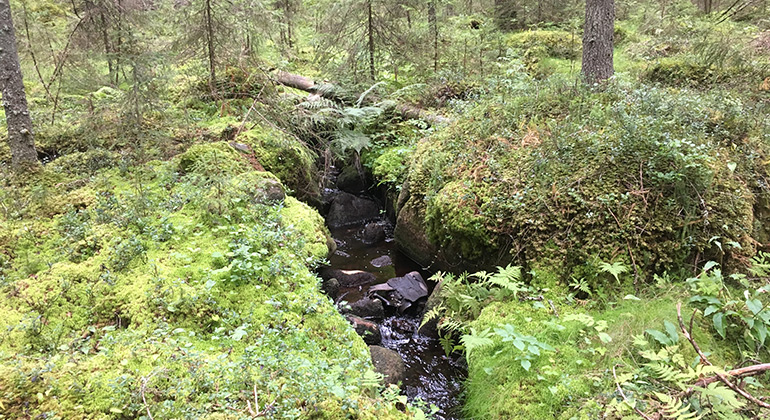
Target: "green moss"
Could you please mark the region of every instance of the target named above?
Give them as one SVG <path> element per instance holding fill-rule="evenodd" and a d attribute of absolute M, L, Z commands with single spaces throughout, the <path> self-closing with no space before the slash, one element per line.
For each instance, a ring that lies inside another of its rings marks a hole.
<path fill-rule="evenodd" d="M 250 146 L 256 159 L 264 168 L 273 173 L 288 187 L 294 191 L 301 197 L 314 196 L 318 195 L 318 187 L 314 179 L 314 155 L 300 140 L 289 134 L 270 127 L 256 127 L 241 133 L 237 140 Z"/>
<path fill-rule="evenodd" d="M 217 142 L 219 143 L 196 144 L 180 155 L 175 158 L 179 172 L 184 173 L 191 173 L 207 177 L 211 177 L 218 174 L 227 174 L 232 175 L 246 171 L 247 166 L 244 161 L 232 147 L 225 142 Z"/>
<path fill-rule="evenodd" d="M 495 247 L 489 236 L 483 228 L 483 219 L 480 214 L 479 197 L 474 191 L 471 183 L 455 181 L 444 186 L 433 199 L 427 207 L 425 220 L 429 239 L 438 245 L 449 249 L 470 260 L 478 259 L 487 253 L 495 251 Z"/>
<path fill-rule="evenodd" d="M 407 173 L 407 163 L 414 150 L 414 147 L 397 146 L 386 148 L 374 161 L 372 167 L 372 173 L 380 184 L 385 184 L 395 187 L 399 187 L 405 181 Z"/>
<path fill-rule="evenodd" d="M 707 65 L 694 62 L 693 60 L 682 57 L 667 57 L 660 60 L 652 65 L 644 72 L 643 77 L 647 81 L 675 86 L 696 87 L 706 87 L 726 80 L 725 72 L 712 65 Z"/>
<path fill-rule="evenodd" d="M 551 57 L 567 59 L 574 59 L 579 57 L 582 39 L 579 34 L 570 33 L 566 31 L 550 30 L 535 30 L 516 33 L 507 36 L 505 42 L 508 47 L 525 51 L 535 49 L 539 49 L 537 54 L 546 57 Z"/>
<path fill-rule="evenodd" d="M 102 172 L 75 191 L 82 196 L 79 206 L 49 219 L 15 220 L 0 229 L 0 290 L 7 299 L 0 300 L 0 404 L 6 417 L 45 415 L 54 418 L 139 418 L 149 410 L 155 418 L 226 418 L 235 410 L 243 411 L 256 390 L 261 406 L 272 405 L 274 418 L 316 418 L 321 410 L 327 418 L 406 418 L 395 406 L 395 399 L 384 400 L 370 380 L 372 367 L 367 347 L 319 288 L 319 280 L 309 269 L 328 253 L 329 235 L 320 216 L 305 204 L 283 196 L 282 187 L 273 174 L 252 171 L 227 144 L 198 145 L 172 162 Z M 224 191 L 231 208 L 216 218 L 206 217 L 217 185 Z M 281 199 L 263 200 L 266 187 L 279 186 Z"/>
<path fill-rule="evenodd" d="M 531 335 L 555 348 L 555 352 L 545 352 L 533 358 L 530 370 L 526 372 L 516 358 L 519 353 L 510 342 L 495 341 L 494 345 L 474 352 L 468 357 L 469 371 L 465 409 L 468 417 L 481 419 L 584 418 L 597 418 L 603 411 L 602 407 L 614 392 L 615 384 L 611 371 L 615 365 L 637 366 L 630 346 L 634 335 L 642 334 L 645 329 L 662 329 L 662 320 L 676 321 L 676 293 L 666 297 L 652 297 L 641 301 L 623 300 L 609 308 L 561 304 L 556 303 L 557 317 L 549 306 L 533 302 L 496 302 L 484 308 L 479 318 L 470 325 L 478 331 L 510 324 L 521 334 Z M 708 333 L 698 332 L 696 338 L 701 345 L 714 351 L 714 356 L 724 360 L 730 360 L 737 356 L 726 350 L 728 343 L 719 343 Z M 608 342 L 599 339 L 597 330 L 578 321 L 569 321 L 570 316 L 588 318 L 612 339 Z M 697 357 L 692 349 L 683 345 L 685 358 Z"/>
<path fill-rule="evenodd" d="M 449 251 L 449 259 L 461 257 L 479 269 L 491 269 L 498 261 L 483 259 L 501 248 L 524 265 L 548 259 L 567 279 L 575 267 L 586 268 L 578 273 L 589 281 L 606 282 L 606 276 L 591 272 L 585 261 L 622 261 L 635 266 L 643 280 L 652 272 L 677 271 L 698 256 L 699 260 L 725 258 L 726 263 L 743 261 L 755 252 L 753 239 L 764 234 L 753 219 L 764 214 L 753 205 L 767 189 L 760 180 L 767 169 L 757 165 L 766 152 L 759 129 L 750 127 L 752 110 L 733 96 L 720 92 L 711 94 L 651 88 L 637 89 L 613 85 L 602 91 L 580 91 L 578 100 L 562 95 L 564 87 L 557 79 L 541 82 L 522 82 L 521 95 L 508 96 L 506 105 L 483 101 L 447 129 L 418 144 L 409 169 L 410 203 L 417 209 L 431 241 Z M 712 240 L 733 244 L 720 250 Z"/>

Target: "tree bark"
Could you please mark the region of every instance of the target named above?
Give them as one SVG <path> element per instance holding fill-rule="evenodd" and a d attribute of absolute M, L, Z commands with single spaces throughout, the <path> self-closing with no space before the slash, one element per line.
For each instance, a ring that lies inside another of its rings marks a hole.
<path fill-rule="evenodd" d="M 2 92 L 2 99 L 5 112 L 8 130 L 8 142 L 12 157 L 12 166 L 18 167 L 26 163 L 38 163 L 37 153 L 35 149 L 32 123 L 27 103 L 19 61 L 15 33 L 13 25 L 9 0 L 0 0 L 0 88 Z"/>
<path fill-rule="evenodd" d="M 436 9 L 436 0 L 430 0 L 428 7 L 428 18 L 431 34 L 433 46 L 433 69 L 436 73 L 438 69 L 438 31 Z"/>
<path fill-rule="evenodd" d="M 370 77 L 373 82 L 376 78 L 375 77 L 375 60 L 374 56 L 375 52 L 373 20 L 372 4 L 372 0 L 367 0 L 368 14 L 368 41 L 369 63 Z"/>
<path fill-rule="evenodd" d="M 613 59 L 614 29 L 615 11 L 614 0 L 586 0 L 586 9 L 583 42 L 582 73 L 587 82 L 601 82 L 610 78 L 614 74 Z"/>
<path fill-rule="evenodd" d="M 205 13 L 207 37 L 207 45 L 210 75 L 209 80 L 210 88 L 213 95 L 214 93 L 216 78 L 215 56 L 214 45 L 214 36 L 212 12 L 211 4 L 211 0 L 205 0 Z"/>
<path fill-rule="evenodd" d="M 512 0 L 494 0 L 495 16 L 495 20 L 498 28 L 504 31 L 509 31 L 514 29 L 516 25 L 517 13 Z"/>

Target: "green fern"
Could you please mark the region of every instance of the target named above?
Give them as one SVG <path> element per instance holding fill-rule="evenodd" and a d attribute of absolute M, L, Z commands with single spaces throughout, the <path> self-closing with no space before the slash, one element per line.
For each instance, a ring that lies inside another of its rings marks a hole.
<path fill-rule="evenodd" d="M 689 403 L 685 403 L 679 399 L 665 394 L 656 392 L 655 395 L 664 405 L 661 409 L 668 419 L 685 420 L 696 420 L 701 418 L 702 416 L 692 409 Z"/>
<path fill-rule="evenodd" d="M 615 262 L 611 264 L 606 262 L 599 262 L 599 271 L 604 272 L 611 274 L 615 278 L 616 282 L 620 283 L 619 275 L 625 273 L 629 271 L 629 269 L 624 263 L 620 262 Z"/>
<path fill-rule="evenodd" d="M 490 337 L 492 334 L 490 328 L 485 329 L 479 332 L 478 332 L 473 328 L 471 328 L 470 334 L 466 334 L 461 337 L 461 342 L 463 345 L 467 354 L 470 355 L 474 351 L 481 348 L 485 347 L 490 346 L 494 343 Z"/>

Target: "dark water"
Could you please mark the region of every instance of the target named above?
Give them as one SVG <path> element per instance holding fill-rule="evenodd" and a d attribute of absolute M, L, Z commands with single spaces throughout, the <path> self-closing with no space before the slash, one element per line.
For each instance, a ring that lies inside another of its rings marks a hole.
<path fill-rule="evenodd" d="M 406 368 L 406 377 L 402 385 L 402 389 L 411 402 L 419 398 L 427 403 L 436 405 L 440 410 L 434 417 L 440 420 L 453 420 L 460 419 L 459 410 L 461 403 L 461 384 L 467 374 L 463 361 L 456 355 L 447 357 L 437 340 L 416 333 L 420 321 L 419 314 L 391 314 L 379 325 L 383 337 L 381 345 L 398 352 L 404 361 Z M 337 242 L 338 252 L 330 258 L 331 267 L 339 269 L 360 270 L 371 272 L 377 276 L 379 283 L 383 283 L 396 276 L 402 276 L 412 271 L 419 271 L 427 281 L 430 275 L 400 252 L 392 238 L 392 226 L 387 226 L 387 240 L 371 245 L 365 244 L 361 239 L 362 225 L 346 228 L 334 229 L 330 232 Z M 366 295 L 370 285 L 357 288 L 342 288 L 339 294 L 347 293 L 343 299 L 349 302 L 355 301 Z M 393 260 L 393 265 L 377 268 L 370 263 L 373 259 L 387 255 Z M 428 281 L 428 285 L 431 290 L 436 285 Z"/>

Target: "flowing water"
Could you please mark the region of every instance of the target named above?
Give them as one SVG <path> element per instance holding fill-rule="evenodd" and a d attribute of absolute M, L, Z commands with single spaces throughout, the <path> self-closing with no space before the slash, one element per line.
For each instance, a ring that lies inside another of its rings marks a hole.
<path fill-rule="evenodd" d="M 459 411 L 461 399 L 461 384 L 467 373 L 461 356 L 456 355 L 446 356 L 437 339 L 432 338 L 416 333 L 420 320 L 419 314 L 407 314 L 401 315 L 393 313 L 386 317 L 380 325 L 382 337 L 381 345 L 399 353 L 404 361 L 406 368 L 406 375 L 401 388 L 412 402 L 418 397 L 427 403 L 436 405 L 439 409 L 435 419 L 448 420 L 460 419 Z M 429 275 L 399 251 L 392 237 L 392 226 L 387 226 L 386 240 L 373 244 L 365 244 L 361 235 L 364 226 L 355 226 L 347 228 L 332 229 L 332 235 L 337 242 L 338 250 L 330 259 L 331 267 L 338 269 L 361 270 L 376 274 L 379 284 L 397 276 L 402 276 L 412 271 L 419 271 L 426 280 Z M 340 296 L 344 295 L 343 299 L 349 302 L 353 302 L 366 295 L 370 285 L 360 287 L 340 289 Z M 389 256 L 393 264 L 377 268 L 371 261 L 381 256 Z M 433 282 L 427 281 L 429 288 L 434 288 Z"/>

